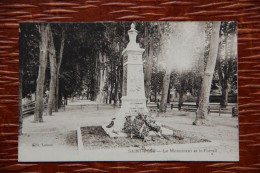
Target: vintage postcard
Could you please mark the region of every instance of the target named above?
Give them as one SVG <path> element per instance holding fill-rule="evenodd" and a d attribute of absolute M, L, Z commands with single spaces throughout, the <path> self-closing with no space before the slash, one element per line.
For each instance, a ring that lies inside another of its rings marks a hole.
<path fill-rule="evenodd" d="M 239 161 L 239 139 L 237 98 L 238 94 L 237 79 L 237 23 L 233 21 L 209 21 L 205 22 L 116 22 L 84 23 L 20 23 L 20 44 L 19 129 L 19 144 L 18 158 L 19 162 L 103 161 Z"/>

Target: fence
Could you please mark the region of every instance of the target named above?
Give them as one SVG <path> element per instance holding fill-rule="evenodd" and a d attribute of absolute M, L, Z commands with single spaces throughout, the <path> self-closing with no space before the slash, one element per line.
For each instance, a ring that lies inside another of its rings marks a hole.
<path fill-rule="evenodd" d="M 35 101 L 31 102 L 27 104 L 22 105 L 22 109 L 23 117 L 30 114 L 34 113 L 35 105 Z"/>
<path fill-rule="evenodd" d="M 107 109 L 114 109 L 122 107 L 120 106 L 122 105 L 112 104 L 79 104 L 77 105 L 69 105 L 63 106 L 63 110 L 65 111 L 67 109 L 80 109 L 81 111 L 87 108 L 92 108 L 98 111 L 99 110 L 106 108 Z"/>
<path fill-rule="evenodd" d="M 217 104 L 210 104 L 210 106 L 208 108 L 208 112 L 211 113 L 218 113 L 220 117 L 221 114 L 232 114 L 232 116 L 237 116 L 238 114 L 238 108 L 235 106 L 228 106 L 225 108 L 221 107 L 221 105 Z M 195 112 L 197 110 L 197 106 L 194 104 L 190 104 L 186 103 L 182 105 L 180 110 L 188 112 Z M 152 112 L 158 112 L 159 110 L 159 104 L 155 105 L 152 105 L 148 106 Z M 167 108 L 173 109 L 174 108 L 178 109 L 179 107 L 178 103 L 172 103 L 169 105 L 168 103 Z"/>
<path fill-rule="evenodd" d="M 29 116 L 30 115 L 34 113 L 35 109 L 35 101 L 33 101 L 27 104 L 22 105 L 22 111 L 23 117 Z M 47 108 L 47 104 L 44 104 L 44 109 Z M 66 107 L 62 105 L 61 107 L 65 107 L 64 108 Z"/>
<path fill-rule="evenodd" d="M 114 109 L 122 107 L 120 106 L 122 105 L 114 104 L 80 104 L 76 105 L 62 105 L 59 107 L 65 111 L 67 109 L 80 109 L 81 111 L 87 108 L 92 108 L 98 111 L 98 110 L 105 109 Z M 223 108 L 219 105 L 215 104 L 211 105 L 210 105 L 208 109 L 209 113 L 219 113 L 219 116 L 224 113 L 232 114 L 232 116 L 237 116 L 237 107 L 232 107 L 228 106 L 227 108 Z M 35 101 L 34 101 L 27 104 L 23 105 L 23 117 L 27 116 L 34 113 L 35 109 Z M 197 110 L 197 106 L 193 104 L 186 104 L 186 103 L 181 106 L 181 110 L 188 112 L 194 112 Z M 159 110 L 159 104 L 148 104 L 147 106 L 150 111 L 153 112 L 158 112 Z M 174 108 L 178 108 L 178 104 L 174 103 L 176 104 L 167 104 L 167 108 L 173 109 Z M 47 104 L 44 104 L 44 108 L 47 108 Z"/>
<path fill-rule="evenodd" d="M 61 110 L 72 109 L 78 109 L 82 110 L 87 107 L 89 108 L 93 108 L 97 110 L 99 110 L 103 108 L 110 108 L 114 109 L 122 107 L 120 106 L 122 105 L 111 104 L 113 105 L 109 104 L 80 104 L 78 105 L 62 105 L 60 106 Z M 24 117 L 28 116 L 34 113 L 35 109 L 35 101 L 31 102 L 27 104 L 24 104 L 22 107 L 23 117 Z M 44 109 L 47 108 L 47 104 L 44 104 Z"/>

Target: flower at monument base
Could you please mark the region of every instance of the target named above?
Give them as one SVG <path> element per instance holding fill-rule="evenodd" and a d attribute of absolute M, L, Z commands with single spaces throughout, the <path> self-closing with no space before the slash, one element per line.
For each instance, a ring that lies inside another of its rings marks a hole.
<path fill-rule="evenodd" d="M 138 115 L 136 116 L 127 116 L 124 125 L 123 131 L 131 137 L 131 138 L 134 137 L 140 138 L 145 140 L 144 141 L 150 140 L 152 135 L 157 135 L 161 136 L 161 124 L 156 122 L 154 118 L 150 115 L 149 115 L 138 113 Z"/>

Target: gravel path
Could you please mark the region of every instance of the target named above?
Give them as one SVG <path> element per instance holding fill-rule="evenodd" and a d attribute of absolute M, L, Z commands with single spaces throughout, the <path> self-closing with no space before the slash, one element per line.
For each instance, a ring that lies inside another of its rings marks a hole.
<path fill-rule="evenodd" d="M 61 111 L 53 114 L 53 116 L 44 116 L 43 118 L 44 122 L 40 123 L 33 123 L 33 116 L 31 116 L 24 118 L 23 127 L 23 135 L 19 136 L 19 151 L 27 152 L 33 145 L 40 146 L 44 145 L 47 146 L 55 151 L 57 148 L 66 150 L 77 151 L 76 130 L 78 127 L 95 126 L 99 126 L 110 121 L 118 110 L 118 108 L 109 108 L 97 110 L 96 107 L 86 107 L 81 110 L 71 108 L 66 109 L 66 111 Z M 182 112 L 171 110 L 165 114 L 161 114 L 157 115 L 157 120 L 163 124 L 175 130 L 181 131 L 186 136 L 217 141 L 221 144 L 218 147 L 218 152 L 225 153 L 229 153 L 232 155 L 236 154 L 239 149 L 238 140 L 238 118 L 234 118 L 230 115 L 224 114 L 220 116 L 217 114 L 211 114 L 210 116 L 214 125 L 210 127 L 204 126 L 193 126 L 192 123 L 195 118 L 195 112 Z"/>

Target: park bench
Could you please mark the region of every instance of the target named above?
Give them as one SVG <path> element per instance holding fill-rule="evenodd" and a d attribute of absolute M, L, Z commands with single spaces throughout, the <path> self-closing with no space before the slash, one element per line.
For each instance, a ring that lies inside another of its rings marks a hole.
<path fill-rule="evenodd" d="M 146 107 L 149 107 L 150 112 L 159 112 L 159 103 L 155 104 L 157 105 L 150 105 Z"/>
<path fill-rule="evenodd" d="M 197 106 L 196 105 L 188 104 L 183 104 L 181 108 L 181 110 L 183 110 L 187 112 L 189 111 L 194 112 L 197 110 Z"/>
<path fill-rule="evenodd" d="M 170 107 L 171 105 L 171 109 L 176 108 L 178 108 L 178 104 L 175 104 L 171 103 Z"/>
<path fill-rule="evenodd" d="M 27 104 L 22 105 L 22 116 L 25 117 L 26 117 L 34 113 L 35 109 L 35 101 L 33 101 Z M 44 109 L 47 108 L 47 104 L 44 104 Z M 60 107 L 64 107 L 64 112 L 65 110 L 65 105 L 61 105 Z"/>
<path fill-rule="evenodd" d="M 159 109 L 156 107 L 150 107 L 150 112 L 159 112 Z"/>
<path fill-rule="evenodd" d="M 232 117 L 234 117 L 238 116 L 238 108 L 237 107 L 233 107 L 232 110 Z"/>
<path fill-rule="evenodd" d="M 219 105 L 212 105 L 208 107 L 208 113 L 219 113 L 219 117 L 221 114 L 222 113 L 231 113 L 231 110 L 228 108 L 224 108 Z M 187 112 L 189 111 L 191 112 L 195 112 L 197 110 L 197 106 L 193 104 L 183 104 L 181 108 L 181 110 L 183 110 Z M 235 115 L 233 116 L 237 116 L 237 109 L 238 108 L 234 107 L 232 109 L 232 116 Z"/>
<path fill-rule="evenodd" d="M 232 111 L 230 109 L 222 107 L 219 105 L 212 105 L 210 106 L 209 107 L 209 112 L 214 113 L 219 113 L 219 117 L 221 114 L 222 113 L 229 113 Z"/>
<path fill-rule="evenodd" d="M 27 116 L 33 113 L 34 113 L 35 107 L 35 101 L 32 101 L 32 102 L 22 105 L 22 111 L 23 117 Z"/>

